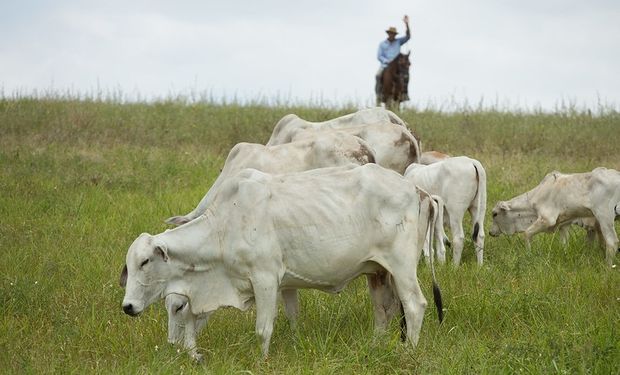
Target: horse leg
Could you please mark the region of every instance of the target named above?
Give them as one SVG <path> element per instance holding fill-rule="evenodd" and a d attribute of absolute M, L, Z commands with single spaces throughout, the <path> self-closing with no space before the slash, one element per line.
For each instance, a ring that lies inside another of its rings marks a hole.
<path fill-rule="evenodd" d="M 403 73 L 402 85 L 401 96 L 401 101 L 407 101 L 410 99 L 408 93 L 409 73 L 408 71 L 407 71 Z"/>
<path fill-rule="evenodd" d="M 393 95 L 394 86 L 392 78 L 392 73 L 389 66 L 383 71 L 382 84 L 383 84 L 382 91 L 382 100 L 385 104 L 386 108 L 390 109 L 392 107 Z"/>
<path fill-rule="evenodd" d="M 375 83 L 376 105 L 380 106 L 383 100 L 383 78 L 384 68 L 380 67 L 375 76 Z"/>

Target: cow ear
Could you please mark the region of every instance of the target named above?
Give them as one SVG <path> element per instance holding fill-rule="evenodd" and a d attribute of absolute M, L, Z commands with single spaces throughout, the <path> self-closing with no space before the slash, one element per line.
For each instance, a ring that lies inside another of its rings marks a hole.
<path fill-rule="evenodd" d="M 127 287 L 126 286 L 128 274 L 127 267 L 125 264 L 121 273 L 119 281 L 119 285 L 123 288 Z"/>
<path fill-rule="evenodd" d="M 161 244 L 154 247 L 154 254 L 162 258 L 164 262 L 167 262 L 169 260 L 168 253 L 168 252 L 165 246 Z"/>
<path fill-rule="evenodd" d="M 499 208 L 504 211 L 506 211 L 510 209 L 510 207 L 508 203 L 503 201 L 499 203 Z"/>

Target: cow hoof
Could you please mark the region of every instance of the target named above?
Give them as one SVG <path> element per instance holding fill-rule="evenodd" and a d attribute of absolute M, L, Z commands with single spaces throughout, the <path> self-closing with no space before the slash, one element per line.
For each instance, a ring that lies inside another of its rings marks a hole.
<path fill-rule="evenodd" d="M 204 361 L 204 356 L 201 354 L 197 353 L 192 355 L 192 358 L 196 364 L 204 364 L 205 360 Z"/>

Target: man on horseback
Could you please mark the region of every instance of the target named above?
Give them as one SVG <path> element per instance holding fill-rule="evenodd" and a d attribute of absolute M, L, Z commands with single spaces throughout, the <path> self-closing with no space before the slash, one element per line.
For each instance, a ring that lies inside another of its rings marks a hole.
<path fill-rule="evenodd" d="M 400 55 L 400 47 L 410 39 L 409 17 L 406 14 L 403 18 L 406 28 L 406 35 L 402 37 L 396 38 L 397 32 L 396 27 L 390 27 L 385 31 L 388 35 L 387 39 L 381 42 L 378 49 L 377 57 L 381 65 L 376 74 L 376 82 L 375 89 L 377 100 L 377 105 L 379 106 L 381 102 L 382 82 L 382 74 L 387 65 Z M 407 89 L 405 84 L 405 96 L 407 96 Z M 408 76 L 406 80 L 408 83 Z"/>

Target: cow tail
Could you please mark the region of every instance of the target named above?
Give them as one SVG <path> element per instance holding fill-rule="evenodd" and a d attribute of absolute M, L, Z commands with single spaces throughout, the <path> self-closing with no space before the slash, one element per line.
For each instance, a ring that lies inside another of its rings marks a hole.
<path fill-rule="evenodd" d="M 410 155 L 411 153 L 415 153 L 415 158 L 411 158 L 413 163 L 420 163 L 421 157 L 422 156 L 420 143 L 413 133 L 409 132 L 411 135 Z"/>
<path fill-rule="evenodd" d="M 402 303 L 400 303 L 400 337 L 402 342 L 406 342 L 407 336 L 406 332 L 407 330 L 406 325 L 406 321 L 404 313 L 404 309 Z"/>
<path fill-rule="evenodd" d="M 429 201 L 429 208 L 428 225 L 427 230 L 429 235 L 430 253 L 430 260 L 432 277 L 433 299 L 438 311 L 438 316 L 440 323 L 443 321 L 443 305 L 440 288 L 436 279 L 434 264 L 434 252 L 432 246 L 434 238 L 436 221 L 438 213 L 437 204 L 434 207 L 433 202 L 437 202 L 432 197 L 432 196 L 423 190 L 416 186 L 417 191 L 422 193 L 428 197 Z M 406 333 L 406 321 L 403 307 L 401 302 L 400 307 L 400 333 L 401 341 L 405 342 L 407 338 Z M 421 243 L 424 243 L 423 238 Z M 421 249 L 417 250 L 421 252 Z"/>
<path fill-rule="evenodd" d="M 438 213 L 439 210 L 436 208 L 440 205 L 434 205 L 431 203 L 435 200 L 429 195 L 430 200 L 431 198 L 430 206 L 431 210 L 429 217 L 430 221 L 429 226 L 429 232 L 430 260 L 432 277 L 433 299 L 437 309 L 438 317 L 440 324 L 443 320 L 443 305 L 441 293 L 436 277 L 434 263 L 434 253 L 432 245 L 434 240 L 435 230 L 435 226 L 438 215 L 443 213 Z"/>
<path fill-rule="evenodd" d="M 393 112 L 389 110 L 386 110 L 388 117 L 391 123 L 403 126 L 408 129 L 408 124 L 401 119 Z"/>
<path fill-rule="evenodd" d="M 485 208 L 482 204 L 486 202 L 486 176 L 482 167 L 478 162 L 474 162 L 473 165 L 476 174 L 477 188 L 475 197 L 476 201 L 477 209 L 477 217 L 473 218 L 474 222 L 473 230 L 472 239 L 475 243 L 477 241 L 480 229 L 481 224 L 484 219 L 484 214 Z"/>

